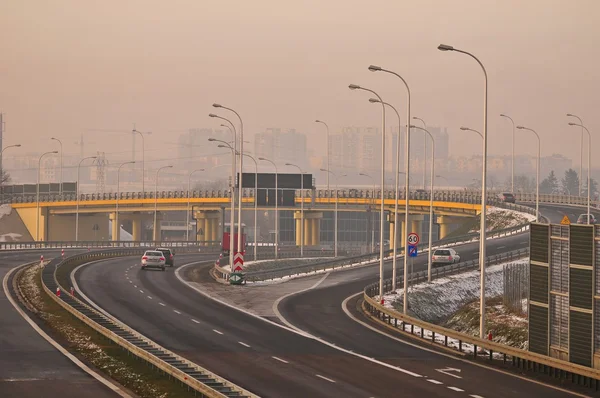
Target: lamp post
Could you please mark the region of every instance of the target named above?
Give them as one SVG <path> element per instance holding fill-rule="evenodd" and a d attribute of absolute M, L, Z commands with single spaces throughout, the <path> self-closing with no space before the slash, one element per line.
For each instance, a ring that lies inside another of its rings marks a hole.
<path fill-rule="evenodd" d="M 435 160 L 435 140 L 433 136 L 429 131 L 424 128 L 412 125 L 411 128 L 418 129 L 424 131 L 430 138 L 432 142 L 432 148 L 430 186 L 430 201 L 429 224 L 428 249 L 428 282 L 432 281 L 431 280 L 432 264 L 432 242 L 433 220 L 433 199 L 434 193 L 433 191 L 434 187 L 435 165 L 434 158 Z"/>
<path fill-rule="evenodd" d="M 470 127 L 466 127 L 462 126 L 464 127 L 460 127 L 460 130 L 466 131 L 470 131 L 474 132 L 480 136 L 482 138 L 483 138 L 483 134 L 477 130 L 469 128 Z"/>
<path fill-rule="evenodd" d="M 375 182 L 374 178 L 370 175 L 365 173 L 359 173 L 359 175 L 364 176 L 365 176 L 371 179 L 373 187 L 372 188 L 372 194 L 371 198 L 372 206 L 374 209 L 375 200 L 374 202 L 375 188 Z M 374 239 L 374 218 L 375 217 L 371 216 L 371 247 L 370 251 L 372 252 L 373 251 L 375 246 Z"/>
<path fill-rule="evenodd" d="M 315 122 L 318 123 L 324 124 L 326 128 L 327 140 L 327 170 L 330 170 L 330 137 L 329 128 L 326 122 L 317 119 Z M 328 195 L 330 190 L 330 186 L 329 173 L 327 173 L 327 185 Z"/>
<path fill-rule="evenodd" d="M 582 167 L 583 165 L 583 131 L 584 131 L 583 127 L 583 123 L 582 119 L 579 116 L 569 113 L 566 115 L 569 117 L 573 117 L 579 120 L 579 125 L 581 125 L 582 127 L 581 131 L 580 150 L 580 159 L 579 180 L 579 185 L 578 190 L 579 188 L 578 195 L 576 196 L 581 196 L 582 187 L 581 186 Z"/>
<path fill-rule="evenodd" d="M 329 170 L 321 168 L 320 171 L 327 172 L 328 174 L 332 174 L 335 178 L 336 182 L 336 193 L 335 197 L 336 199 L 334 213 L 334 257 L 338 257 L 338 202 L 339 202 L 338 198 L 338 194 L 339 188 L 338 189 L 339 178 L 346 176 L 346 174 L 340 175 L 339 177 L 333 172 Z"/>
<path fill-rule="evenodd" d="M 380 269 L 379 292 L 380 300 L 383 300 L 383 293 L 384 257 L 384 246 L 383 242 L 384 232 L 384 214 L 385 216 L 384 203 L 385 177 L 385 106 L 381 97 L 381 96 L 374 91 L 351 83 L 348 87 L 352 90 L 363 90 L 374 94 L 381 103 L 382 107 L 382 123 L 381 166 L 381 199 L 380 228 Z M 395 284 L 395 278 L 392 283 Z"/>
<path fill-rule="evenodd" d="M 394 212 L 394 238 L 392 243 L 390 239 L 390 245 L 391 243 L 393 248 L 392 263 L 393 261 L 392 270 L 393 289 L 395 292 L 395 286 L 397 274 L 397 254 L 398 232 L 398 211 L 399 189 L 399 171 L 400 163 L 399 159 L 401 146 L 400 143 L 400 134 L 398 134 L 396 153 L 395 177 Z M 399 126 L 399 131 L 400 133 L 401 122 L 400 115 L 394 106 L 386 102 L 381 102 L 379 99 L 371 98 L 368 100 L 372 103 L 380 103 L 391 108 L 397 115 Z"/>
<path fill-rule="evenodd" d="M 118 241 L 119 241 L 120 237 L 119 210 L 119 206 L 120 188 L 120 174 L 121 168 L 125 165 L 131 164 L 135 164 L 137 162 L 133 161 L 123 162 L 118 168 L 117 177 L 117 183 L 116 206 L 115 218 L 116 228 L 116 237 L 113 237 L 113 240 Z"/>
<path fill-rule="evenodd" d="M 587 224 L 590 224 L 590 199 L 591 185 L 590 187 L 591 180 L 590 176 L 591 164 L 591 135 L 588 129 L 582 124 L 572 123 L 567 123 L 571 126 L 578 126 L 587 132 L 588 136 L 588 148 L 587 181 Z M 580 180 L 581 182 L 581 177 Z"/>
<path fill-rule="evenodd" d="M 36 241 L 39 241 L 39 230 L 40 214 L 39 193 L 40 177 L 41 161 L 44 156 L 50 154 L 56 154 L 59 152 L 57 151 L 49 151 L 42 154 L 39 159 L 38 164 L 37 180 L 36 199 L 37 206 L 36 213 Z"/>
<path fill-rule="evenodd" d="M 51 137 L 51 140 L 54 140 L 58 142 L 60 146 L 60 172 L 59 191 L 59 195 L 62 195 L 63 189 L 63 147 L 62 142 L 59 138 Z"/>
<path fill-rule="evenodd" d="M 532 129 L 522 126 L 516 126 L 517 129 L 527 130 L 533 132 L 537 138 L 538 142 L 538 150 L 536 166 L 536 222 L 539 222 L 539 179 L 540 169 L 541 147 L 541 141 L 540 137 L 538 133 Z"/>
<path fill-rule="evenodd" d="M 301 257 L 303 257 L 304 239 L 304 189 L 303 185 L 304 175 L 304 171 L 297 165 L 291 163 L 287 163 L 284 165 L 294 167 L 298 169 L 301 175 L 301 220 L 300 237 L 301 243 L 300 247 Z"/>
<path fill-rule="evenodd" d="M 238 231 L 237 252 L 242 253 L 245 251 L 242 247 L 242 200 L 243 192 L 242 185 L 243 163 L 244 146 L 243 133 L 243 121 L 239 113 L 232 109 L 216 103 L 214 103 L 212 107 L 225 109 L 230 111 L 234 113 L 238 118 L 240 122 L 240 130 L 239 141 L 240 145 L 239 154 L 239 176 L 238 199 Z M 232 183 L 235 184 L 235 179 Z"/>
<path fill-rule="evenodd" d="M 189 228 L 190 220 L 189 222 L 190 216 L 190 198 L 191 182 L 191 178 L 194 173 L 206 170 L 202 168 L 203 169 L 198 169 L 194 170 L 189 173 L 188 182 L 187 198 L 186 219 L 186 241 L 189 242 Z"/>
<path fill-rule="evenodd" d="M 230 210 L 230 231 L 229 235 L 230 240 L 229 251 L 229 265 L 233 271 L 234 251 L 235 211 L 235 166 L 236 162 L 235 149 L 228 143 L 222 140 L 215 139 L 213 138 L 209 138 L 208 141 L 213 142 L 219 142 L 223 144 L 218 147 L 229 148 L 232 154 L 231 175 L 231 179 L 230 190 L 231 194 L 230 203 L 231 201 Z"/>
<path fill-rule="evenodd" d="M 427 138 L 428 137 L 424 136 L 424 161 L 423 182 L 423 188 L 425 191 L 426 187 L 426 171 L 427 173 L 426 166 L 427 146 Z M 413 116 L 412 119 L 414 120 L 418 120 L 423 124 L 423 128 L 427 130 L 427 127 L 426 122 L 422 119 L 418 117 Z"/>
<path fill-rule="evenodd" d="M 164 166 L 157 169 L 156 176 L 155 184 L 154 205 L 154 235 L 153 240 L 157 243 L 160 239 L 158 230 L 159 230 L 157 222 L 157 202 L 158 184 L 159 172 L 164 169 L 170 168 L 174 167 L 171 165 L 167 165 L 169 166 Z"/>
<path fill-rule="evenodd" d="M 515 154 L 515 124 L 513 119 L 509 116 L 504 114 L 500 114 L 500 116 L 506 118 L 510 120 L 512 124 L 512 152 L 511 173 L 511 192 L 515 193 L 514 192 L 514 176 Z"/>
<path fill-rule="evenodd" d="M 1 197 L 0 204 L 3 203 L 4 193 L 4 191 L 2 187 L 3 186 L 5 181 L 4 180 L 3 157 L 3 153 L 6 149 L 18 147 L 21 147 L 21 144 L 14 144 L 16 145 L 11 145 L 7 146 L 0 151 L 0 183 Z"/>
<path fill-rule="evenodd" d="M 440 44 L 437 50 L 444 51 L 453 51 L 467 55 L 474 59 L 481 67 L 484 77 L 483 123 L 483 149 L 482 147 L 483 157 L 482 186 L 481 216 L 480 235 L 480 244 L 479 263 L 481 268 L 480 277 L 480 338 L 485 338 L 485 281 L 486 237 L 487 191 L 486 181 L 487 165 L 487 143 L 488 139 L 487 130 L 487 107 L 488 97 L 487 93 L 488 81 L 486 69 L 480 60 L 472 54 L 466 51 L 461 50 L 445 44 Z"/>
<path fill-rule="evenodd" d="M 275 170 L 275 198 L 276 202 L 275 207 L 275 258 L 278 259 L 279 227 L 279 223 L 278 204 L 279 200 L 278 195 L 278 174 L 277 165 L 273 161 L 259 156 L 258 160 L 265 161 L 270 163 L 274 166 Z"/>
<path fill-rule="evenodd" d="M 243 155 L 253 160 L 255 167 L 255 177 L 254 200 L 254 261 L 257 261 L 257 203 L 258 181 L 258 164 L 256 159 L 252 156 L 246 153 Z"/>
<path fill-rule="evenodd" d="M 406 122 L 407 126 L 406 131 L 405 158 L 405 187 L 406 191 L 405 206 L 405 228 L 408 236 L 409 221 L 410 215 L 409 211 L 410 199 L 410 125 L 411 115 L 410 111 L 411 103 L 411 95 L 409 86 L 403 77 L 397 73 L 371 64 L 368 69 L 373 72 L 377 72 L 379 71 L 389 73 L 399 78 L 405 86 L 407 91 L 407 113 Z M 405 315 L 408 310 L 407 281 L 408 279 L 408 256 L 404 255 L 404 273 L 403 277 L 404 281 L 403 298 L 403 311 Z M 393 291 L 396 289 L 396 279 L 393 279 L 392 284 Z M 403 247 L 406 247 L 406 240 L 403 244 Z"/>
<path fill-rule="evenodd" d="M 75 235 L 75 239 L 76 243 L 78 241 L 79 219 L 79 213 L 80 191 L 80 168 L 83 161 L 90 159 L 97 159 L 97 156 L 89 156 L 91 157 L 86 157 L 80 160 L 78 164 L 77 171 L 77 188 L 76 186 L 77 194 L 76 215 Z"/>
<path fill-rule="evenodd" d="M 142 132 L 135 129 L 135 126 L 133 130 L 132 129 L 133 134 L 139 134 L 142 139 L 142 191 L 144 198 L 145 196 L 145 143 L 144 134 L 151 134 L 151 132 Z"/>

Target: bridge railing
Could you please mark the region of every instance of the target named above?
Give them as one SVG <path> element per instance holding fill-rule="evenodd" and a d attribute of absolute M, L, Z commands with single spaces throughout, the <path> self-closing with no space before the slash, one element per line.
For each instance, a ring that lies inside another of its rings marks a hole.
<path fill-rule="evenodd" d="M 468 350 L 473 360 L 484 358 L 495 365 L 505 367 L 512 365 L 519 373 L 535 373 L 540 377 L 546 377 L 559 379 L 563 382 L 570 382 L 599 391 L 600 385 L 600 370 L 587 367 L 487 340 L 429 323 L 389 308 L 382 304 L 379 294 L 379 281 L 364 288 L 362 310 L 375 321 L 387 328 L 407 334 L 432 344 L 436 344 L 457 350 L 463 353 Z M 524 249 L 498 256 L 491 256 L 486 259 L 486 267 L 495 264 L 511 261 L 528 256 L 528 249 Z M 440 268 L 433 274 L 433 278 L 444 276 L 450 273 L 458 273 L 470 269 L 479 268 L 478 259 L 461 265 Z M 411 284 L 427 280 L 427 275 L 422 271 L 413 275 Z M 391 278 L 384 281 L 384 293 L 390 292 L 392 287 Z M 403 279 L 401 275 L 397 280 L 398 286 L 402 286 Z"/>
<path fill-rule="evenodd" d="M 165 247 L 172 248 L 176 251 L 187 252 L 204 252 L 208 253 L 221 251 L 220 241 L 206 242 L 206 243 L 194 241 L 155 241 L 148 240 L 144 241 L 51 241 L 25 242 L 4 242 L 0 243 L 0 250 L 46 249 L 63 249 L 71 248 L 94 249 L 125 248 L 141 248 L 146 249 L 150 248 Z"/>

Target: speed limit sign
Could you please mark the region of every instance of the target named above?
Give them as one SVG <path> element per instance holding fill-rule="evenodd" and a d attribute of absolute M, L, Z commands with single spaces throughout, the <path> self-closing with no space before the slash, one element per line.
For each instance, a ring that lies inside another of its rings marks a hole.
<path fill-rule="evenodd" d="M 417 233 L 410 233 L 407 237 L 407 243 L 410 245 L 416 245 L 419 243 L 420 239 Z"/>

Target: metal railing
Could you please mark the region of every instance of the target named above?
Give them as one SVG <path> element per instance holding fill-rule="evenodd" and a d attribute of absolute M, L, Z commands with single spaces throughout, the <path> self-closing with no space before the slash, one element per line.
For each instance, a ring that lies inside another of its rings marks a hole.
<path fill-rule="evenodd" d="M 43 288 L 47 294 L 66 310 L 96 331 L 136 356 L 206 397 L 255 397 L 257 396 L 200 366 L 170 351 L 154 342 L 118 320 L 94 309 L 91 305 L 71 295 L 58 282 L 56 273 L 62 267 L 73 266 L 99 259 L 142 254 L 142 249 L 119 249 L 113 250 L 87 253 L 75 255 L 64 260 L 54 259 L 45 266 L 41 274 Z M 56 293 L 57 287 L 62 291 L 59 297 Z"/>
<path fill-rule="evenodd" d="M 183 252 L 190 252 L 199 251 L 209 253 L 215 251 L 219 251 L 221 242 L 214 241 L 210 242 L 186 241 L 158 241 L 147 240 L 143 241 L 56 241 L 10 242 L 4 242 L 0 243 L 0 250 L 50 249 L 73 248 L 91 249 L 116 248 L 147 248 L 166 247 L 176 249 Z"/>
<path fill-rule="evenodd" d="M 394 330 L 400 331 L 427 342 L 454 349 L 462 353 L 471 348 L 473 361 L 484 358 L 495 365 L 502 366 L 512 366 L 520 372 L 528 372 L 545 375 L 563 381 L 570 381 L 580 386 L 588 387 L 597 391 L 600 389 L 600 370 L 583 366 L 476 337 L 426 322 L 386 307 L 378 300 L 379 288 L 379 282 L 364 287 L 362 310 L 374 321 Z M 435 278 L 480 267 L 477 260 L 455 266 L 450 266 L 437 269 L 433 276 Z M 513 252 L 500 257 L 492 256 L 487 258 L 486 265 L 491 265 L 514 260 L 528 255 L 528 250 Z M 415 274 L 414 282 L 427 280 L 426 274 L 422 271 Z M 384 282 L 384 291 L 389 292 L 392 285 L 390 278 Z M 403 281 L 401 276 L 398 281 Z"/>

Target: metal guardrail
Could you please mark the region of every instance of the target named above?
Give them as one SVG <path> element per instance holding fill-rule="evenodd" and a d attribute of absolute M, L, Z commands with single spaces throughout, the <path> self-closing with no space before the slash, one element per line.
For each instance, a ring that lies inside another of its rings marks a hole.
<path fill-rule="evenodd" d="M 146 240 L 144 241 L 50 241 L 16 242 L 4 242 L 0 243 L 0 250 L 16 250 L 78 248 L 88 249 L 129 248 L 147 248 L 166 247 L 180 250 L 185 252 L 190 251 L 200 251 L 209 253 L 213 250 L 220 250 L 220 241 L 209 242 L 187 241 L 156 241 Z"/>
<path fill-rule="evenodd" d="M 72 256 L 64 260 L 54 259 L 43 269 L 41 277 L 44 291 L 66 310 L 96 331 L 133 354 L 206 397 L 212 398 L 233 397 L 258 397 L 242 388 L 157 344 L 121 322 L 98 311 L 83 301 L 69 294 L 57 281 L 56 272 L 60 267 L 105 258 L 143 254 L 141 249 L 121 249 L 107 251 L 93 252 Z M 60 298 L 55 294 L 57 287 L 62 291 Z"/>
<path fill-rule="evenodd" d="M 587 367 L 513 347 L 461 333 L 451 329 L 429 323 L 388 308 L 375 299 L 379 293 L 379 282 L 366 286 L 363 293 L 363 311 L 375 321 L 388 327 L 397 329 L 429 343 L 457 349 L 460 353 L 471 345 L 473 351 L 472 359 L 476 360 L 482 357 L 486 358 L 495 365 L 511 365 L 521 371 L 542 374 L 564 381 L 570 381 L 578 385 L 588 387 L 596 391 L 600 390 L 600 370 Z M 479 267 L 478 261 L 474 260 L 458 267 L 449 266 L 438 269 L 432 276 L 438 277 Z M 492 256 L 487 258 L 486 264 L 490 265 L 521 258 L 528 254 L 528 250 L 513 252 L 507 256 Z M 389 292 L 392 285 L 390 278 L 384 282 L 384 291 Z M 426 280 L 426 273 L 416 273 L 416 281 Z M 450 347 L 448 339 L 458 340 L 458 347 Z M 419 330 L 415 334 L 415 326 Z M 401 276 L 398 281 L 403 281 Z"/>

